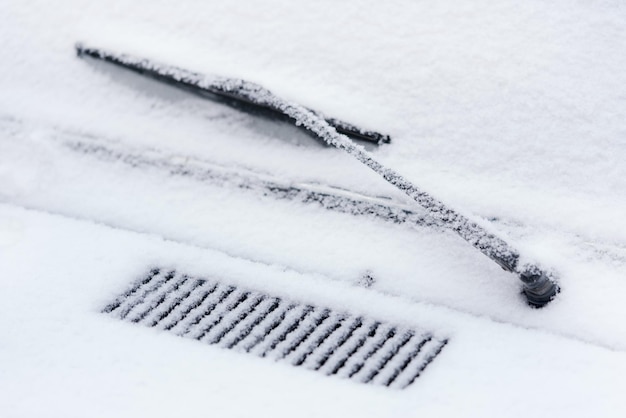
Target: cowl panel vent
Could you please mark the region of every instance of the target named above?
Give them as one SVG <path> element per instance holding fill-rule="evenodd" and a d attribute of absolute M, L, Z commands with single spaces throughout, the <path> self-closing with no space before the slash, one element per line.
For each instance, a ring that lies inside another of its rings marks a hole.
<path fill-rule="evenodd" d="M 410 385 L 443 349 L 448 340 L 436 338 L 431 334 L 357 315 L 272 296 L 259 291 L 245 289 L 222 283 L 218 280 L 194 278 L 170 270 L 152 269 L 146 276 L 136 282 L 113 302 L 104 308 L 103 312 L 123 320 L 161 329 L 206 343 L 304 367 L 330 376 L 334 375 L 356 381 L 402 389 Z"/>

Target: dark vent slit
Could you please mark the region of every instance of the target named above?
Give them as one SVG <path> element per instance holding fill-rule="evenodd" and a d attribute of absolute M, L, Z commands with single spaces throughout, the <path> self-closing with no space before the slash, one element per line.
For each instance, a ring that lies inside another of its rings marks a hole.
<path fill-rule="evenodd" d="M 359 335 L 351 345 L 350 343 L 351 348 L 345 353 L 338 358 L 338 363 L 333 366 L 328 373 L 328 375 L 332 375 L 337 374 L 341 371 L 343 371 L 343 369 L 349 361 L 351 359 L 365 347 L 367 342 L 368 338 L 373 338 L 379 330 L 381 323 L 375 322 L 362 334 Z"/>
<path fill-rule="evenodd" d="M 197 329 L 197 325 L 202 322 L 205 318 L 210 316 L 214 309 L 234 292 L 235 288 L 231 286 L 223 286 L 218 284 L 218 291 L 212 294 L 202 302 L 203 303 L 193 310 L 200 312 L 184 324 L 182 331 L 179 331 L 178 335 L 185 335 L 191 331 Z"/>
<path fill-rule="evenodd" d="M 359 372 L 363 367 L 368 359 L 373 356 L 376 352 L 392 338 L 395 336 L 396 332 L 395 328 L 392 328 L 383 333 L 382 338 L 378 335 L 376 338 L 372 338 L 367 346 L 364 351 L 365 355 L 355 357 L 356 360 L 350 369 L 346 377 L 350 378 Z"/>
<path fill-rule="evenodd" d="M 381 358 L 372 359 L 375 367 L 368 371 L 363 381 L 365 383 L 371 382 L 375 377 L 381 373 L 390 362 L 409 341 L 413 337 L 413 333 L 410 332 L 406 332 L 402 334 L 396 334 L 400 337 L 390 340 L 392 346 L 384 350 L 380 350 Z"/>
<path fill-rule="evenodd" d="M 260 323 L 275 310 L 279 307 L 280 301 L 273 298 L 264 300 L 261 304 L 256 315 L 251 315 L 238 325 L 243 329 L 239 332 L 235 333 L 235 337 L 231 339 L 231 341 L 225 343 L 225 348 L 235 348 L 240 342 L 244 341 Z"/>
<path fill-rule="evenodd" d="M 428 354 L 424 360 L 420 363 L 418 368 L 410 374 L 410 378 L 400 386 L 401 390 L 412 384 L 421 374 L 424 370 L 441 351 L 446 344 L 447 344 L 447 340 L 442 340 L 444 341 L 439 342 L 435 348 Z"/>
<path fill-rule="evenodd" d="M 203 289 L 198 298 L 197 296 L 185 298 L 177 308 L 175 308 L 170 320 L 167 324 L 161 327 L 165 330 L 173 330 L 178 327 L 178 325 L 185 321 L 191 312 L 200 307 L 218 288 L 217 284 L 210 285 L 206 281 L 202 281 L 198 288 L 199 289 Z"/>
<path fill-rule="evenodd" d="M 149 283 L 154 277 L 160 273 L 160 269 L 156 268 L 151 270 L 149 274 L 142 280 L 138 281 L 129 289 L 120 296 L 112 303 L 106 306 L 103 310 L 104 313 L 110 313 L 117 309 L 131 296 L 137 292 L 143 287 Z"/>
<path fill-rule="evenodd" d="M 279 344 L 286 340 L 287 336 L 299 328 L 302 322 L 314 309 L 313 307 L 308 305 L 301 308 L 301 313 L 290 321 L 286 320 L 277 329 L 277 336 L 268 335 L 269 343 L 259 353 L 260 357 L 265 357 L 270 352 L 276 348 Z"/>
<path fill-rule="evenodd" d="M 320 349 L 325 341 L 336 331 L 339 329 L 344 318 L 333 318 L 334 320 L 326 324 L 326 326 L 318 327 L 315 334 L 312 334 L 310 338 L 312 341 L 305 346 L 304 350 L 299 350 L 299 352 L 294 353 L 294 359 L 291 364 L 298 366 L 303 364 L 309 356 Z"/>
<path fill-rule="evenodd" d="M 139 312 L 139 305 L 134 314 L 129 320 L 133 322 L 142 322 L 147 317 L 160 307 L 169 295 L 177 290 L 184 278 L 180 278 L 173 283 L 169 283 L 171 279 L 168 280 L 169 287 L 165 288 L 153 293 L 151 296 L 146 298 L 141 305 L 144 308 Z"/>
<path fill-rule="evenodd" d="M 182 275 L 175 283 L 170 290 L 165 293 L 163 301 L 157 306 L 155 306 L 149 314 L 145 316 L 141 322 L 149 326 L 153 326 L 158 323 L 157 319 L 166 311 L 169 310 L 172 303 L 179 299 L 182 294 L 191 280 L 186 275 Z"/>
<path fill-rule="evenodd" d="M 113 313 L 122 319 L 124 319 L 135 304 L 139 303 L 142 299 L 154 289 L 155 285 L 158 286 L 159 283 L 164 280 L 164 278 L 159 271 L 148 283 L 146 283 L 138 287 L 133 293 L 123 301 Z"/>
<path fill-rule="evenodd" d="M 263 297 L 257 297 L 253 299 L 249 299 L 249 302 L 245 304 L 241 304 L 237 310 L 232 312 L 232 315 L 223 322 L 223 326 L 218 331 L 215 336 L 209 338 L 210 344 L 217 344 L 229 333 L 235 329 L 237 325 L 252 313 L 254 312 L 264 299 Z"/>
<path fill-rule="evenodd" d="M 291 341 L 286 341 L 286 343 L 282 349 L 278 350 L 280 354 L 277 355 L 277 358 L 285 358 L 300 346 L 305 341 L 327 320 L 330 315 L 330 310 L 324 309 L 315 314 L 315 316 L 308 321 L 302 321 L 302 331 L 295 334 L 291 339 Z"/>
<path fill-rule="evenodd" d="M 426 335 L 426 338 L 422 337 L 419 341 L 415 341 L 410 347 L 412 347 L 406 356 L 396 367 L 391 375 L 382 383 L 386 386 L 390 386 L 404 371 L 409 365 L 418 355 L 426 344 L 431 341 L 431 337 Z"/>
<path fill-rule="evenodd" d="M 314 370 L 318 370 L 324 366 L 332 356 L 334 353 L 338 352 L 341 347 L 351 338 L 355 331 L 363 325 L 362 318 L 358 317 L 349 324 L 345 320 L 342 326 L 348 328 L 346 332 L 342 333 L 338 339 L 333 344 L 328 347 L 322 356 L 317 360 L 317 364 L 313 368 Z"/>
<path fill-rule="evenodd" d="M 283 304 L 283 307 L 273 315 L 269 315 L 259 326 L 260 330 L 250 334 L 251 341 L 246 343 L 242 343 L 246 352 L 251 352 L 255 351 L 257 346 L 263 342 L 266 338 L 270 337 L 285 319 L 288 315 L 288 314 L 296 309 L 296 305 L 290 304 L 289 305 Z"/>
<path fill-rule="evenodd" d="M 198 325 L 194 333 L 195 337 L 191 337 L 202 341 L 206 335 L 216 326 L 220 323 L 228 312 L 236 308 L 248 298 L 250 292 L 245 292 L 235 291 L 228 297 L 222 301 L 216 304 L 215 308 L 212 312 L 212 315 L 206 315 Z"/>
<path fill-rule="evenodd" d="M 157 291 L 170 280 L 174 276 L 174 272 L 170 272 L 163 276 L 158 280 L 154 282 L 148 287 L 143 290 L 140 294 L 133 298 L 129 298 L 129 303 L 121 310 L 120 315 L 121 318 L 124 319 L 137 307 L 141 305 L 149 296 L 153 294 Z"/>
<path fill-rule="evenodd" d="M 199 287 L 203 284 L 203 281 L 197 280 L 186 280 L 185 284 L 181 287 L 181 291 L 179 295 L 171 299 L 171 303 L 155 316 L 149 326 L 156 326 L 166 319 L 181 306 L 182 303 Z"/>

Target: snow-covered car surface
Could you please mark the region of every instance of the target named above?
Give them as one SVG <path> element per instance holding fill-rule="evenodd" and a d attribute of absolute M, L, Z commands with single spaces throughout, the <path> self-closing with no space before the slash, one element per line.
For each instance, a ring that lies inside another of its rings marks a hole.
<path fill-rule="evenodd" d="M 397 2 L 182 1 L 26 2 L 8 0 L 0 8 L 0 409 L 2 416 L 277 416 L 624 416 L 626 405 L 622 392 L 626 378 L 626 220 L 626 138 L 625 8 L 619 1 L 598 3 L 485 1 Z M 175 336 L 171 332 L 135 325 L 101 311 L 155 267 L 390 323 L 431 334 L 448 344 L 411 385 L 402 390 L 355 382 Z M 391 135 L 392 143 L 369 148 L 376 158 L 517 247 L 524 258 L 536 260 L 558 274 L 561 294 L 543 309 L 530 309 L 520 292 L 520 281 L 452 233 L 431 226 L 392 222 L 380 216 L 349 214 L 300 199 L 287 199 L 247 186 L 240 178 L 333 191 L 420 212 L 411 200 L 340 150 L 325 146 L 287 124 L 252 116 L 101 62 L 77 59 L 73 45 L 80 41 L 197 71 L 251 80 L 281 96 L 340 119 Z"/>

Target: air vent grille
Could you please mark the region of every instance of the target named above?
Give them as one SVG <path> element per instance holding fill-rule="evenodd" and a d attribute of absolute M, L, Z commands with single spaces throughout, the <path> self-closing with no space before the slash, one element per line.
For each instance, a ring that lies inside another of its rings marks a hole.
<path fill-rule="evenodd" d="M 430 334 L 351 314 L 274 297 L 257 291 L 242 289 L 212 280 L 194 278 L 172 271 L 153 269 L 102 311 L 125 320 L 169 331 L 177 335 L 192 338 L 206 343 L 291 363 L 296 366 L 319 371 L 326 375 L 335 375 L 361 382 L 403 389 L 411 384 L 440 352 L 448 341 L 435 338 Z"/>

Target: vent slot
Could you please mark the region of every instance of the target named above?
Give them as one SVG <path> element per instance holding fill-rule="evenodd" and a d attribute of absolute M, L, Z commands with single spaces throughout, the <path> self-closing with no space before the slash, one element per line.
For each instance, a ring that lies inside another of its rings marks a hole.
<path fill-rule="evenodd" d="M 435 338 L 431 334 L 320 307 L 289 301 L 252 290 L 236 288 L 213 280 L 192 278 L 174 271 L 152 269 L 145 277 L 136 282 L 113 302 L 105 307 L 103 312 L 127 321 L 165 330 L 210 344 L 274 359 L 320 372 L 326 375 L 335 375 L 360 382 L 402 389 L 413 383 L 426 367 L 442 350 L 448 340 Z"/>

